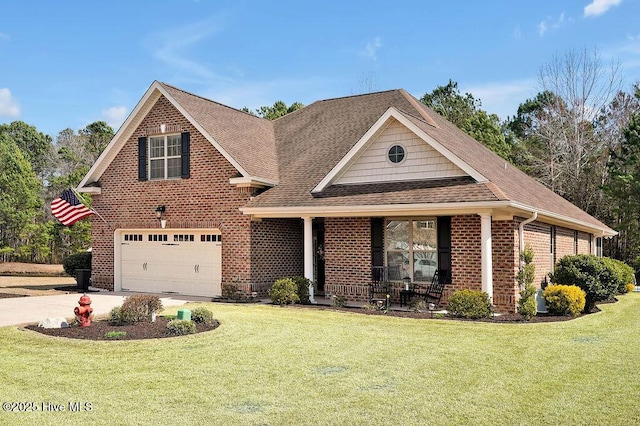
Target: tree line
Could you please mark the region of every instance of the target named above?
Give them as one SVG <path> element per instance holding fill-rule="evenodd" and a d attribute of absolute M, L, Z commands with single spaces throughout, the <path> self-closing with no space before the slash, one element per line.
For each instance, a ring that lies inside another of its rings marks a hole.
<path fill-rule="evenodd" d="M 420 100 L 487 147 L 549 188 L 618 231 L 619 235 L 604 242 L 604 254 L 635 265 L 640 263 L 640 84 L 636 83 L 627 89 L 623 88 L 621 70 L 616 64 L 605 65 L 595 50 L 584 49 L 557 55 L 540 70 L 538 77 L 540 90 L 534 98 L 523 100 L 513 115 L 504 120 L 482 109 L 482 102 L 470 93 L 461 93 L 456 82 L 452 81 L 424 94 Z M 76 186 L 113 136 L 113 129 L 100 120 L 76 132 L 71 129 L 62 130 L 54 140 L 28 124 L 18 121 L 0 126 L 0 168 L 4 171 L 0 179 L 0 260 L 58 263 L 69 254 L 90 247 L 90 221 L 81 221 L 67 229 L 51 217 L 48 207 L 52 199 L 65 189 Z M 245 107 L 244 112 L 273 120 L 304 107 L 298 101 L 288 106 L 281 100 L 253 111 Z"/>
<path fill-rule="evenodd" d="M 15 121 L 9 124 L 0 125 L 0 190 L 0 261 L 18 261 L 40 263 L 59 263 L 68 255 L 89 248 L 91 243 L 90 233 L 91 221 L 80 221 L 70 227 L 62 226 L 51 214 L 49 208 L 51 201 L 66 189 L 75 188 L 114 135 L 113 129 L 102 121 L 92 123 L 77 132 L 68 128 L 60 132 L 55 140 L 50 136 L 38 131 L 35 127 L 21 121 Z"/>

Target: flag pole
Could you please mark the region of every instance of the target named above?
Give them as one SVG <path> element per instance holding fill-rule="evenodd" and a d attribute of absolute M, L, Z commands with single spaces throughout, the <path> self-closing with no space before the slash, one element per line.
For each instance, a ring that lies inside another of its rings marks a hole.
<path fill-rule="evenodd" d="M 71 190 L 76 196 L 83 205 L 88 208 L 86 205 L 86 201 L 83 196 L 82 196 L 77 192 L 75 188 L 70 188 Z M 96 211 L 92 208 L 90 210 L 97 216 L 106 224 L 108 225 L 108 222 Z"/>

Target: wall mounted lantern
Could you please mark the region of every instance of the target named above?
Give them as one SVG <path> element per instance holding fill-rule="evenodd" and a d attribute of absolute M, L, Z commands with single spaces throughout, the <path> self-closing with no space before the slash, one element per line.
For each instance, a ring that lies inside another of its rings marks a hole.
<path fill-rule="evenodd" d="M 161 205 L 157 207 L 155 211 L 157 219 L 159 220 L 162 228 L 164 229 L 166 226 L 166 220 L 163 219 L 163 215 L 166 211 L 166 207 L 165 205 Z"/>

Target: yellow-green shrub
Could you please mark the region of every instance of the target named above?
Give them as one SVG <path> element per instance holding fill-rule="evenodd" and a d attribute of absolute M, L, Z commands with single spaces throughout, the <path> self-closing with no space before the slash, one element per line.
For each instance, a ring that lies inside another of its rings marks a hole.
<path fill-rule="evenodd" d="M 632 283 L 627 283 L 626 286 L 626 291 L 627 293 L 632 292 L 635 290 L 635 285 Z"/>
<path fill-rule="evenodd" d="M 543 291 L 543 295 L 548 310 L 551 314 L 558 315 L 566 315 L 577 316 L 584 309 L 585 303 L 585 292 L 579 287 L 572 285 L 550 285 Z"/>

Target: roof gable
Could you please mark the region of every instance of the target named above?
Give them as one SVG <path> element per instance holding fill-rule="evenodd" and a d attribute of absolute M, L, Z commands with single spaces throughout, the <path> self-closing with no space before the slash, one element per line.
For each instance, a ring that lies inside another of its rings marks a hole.
<path fill-rule="evenodd" d="M 155 81 L 151 85 L 113 138 L 80 183 L 79 188 L 87 187 L 98 180 L 136 130 L 142 121 L 151 110 L 159 99 L 163 96 L 231 163 L 241 176 L 273 185 L 278 181 L 278 172 L 272 123 L 268 121 L 188 93 L 168 85 Z M 262 161 L 255 161 L 256 156 Z"/>
<path fill-rule="evenodd" d="M 386 111 L 360 139 L 344 157 L 322 180 L 311 192 L 316 193 L 323 192 L 330 184 L 354 184 L 424 179 L 437 179 L 466 176 L 470 176 L 477 182 L 487 182 L 486 178 L 437 141 L 427 134 L 410 120 L 407 115 L 394 107 L 389 107 Z M 395 143 L 412 147 L 407 154 L 416 154 L 414 159 L 408 159 L 399 166 L 389 164 L 386 160 L 386 150 Z"/>

